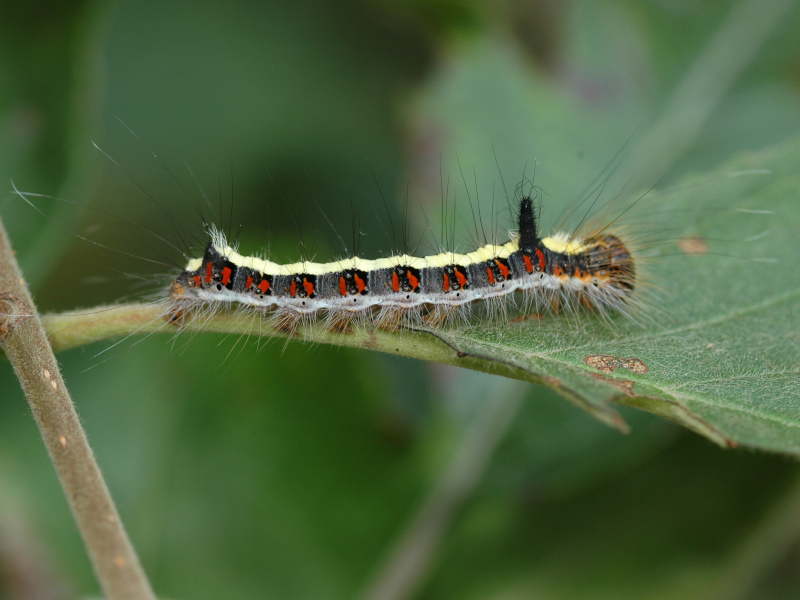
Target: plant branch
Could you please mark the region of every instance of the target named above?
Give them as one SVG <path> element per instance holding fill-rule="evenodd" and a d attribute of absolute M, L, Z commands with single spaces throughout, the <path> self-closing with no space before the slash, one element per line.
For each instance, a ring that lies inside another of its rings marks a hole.
<path fill-rule="evenodd" d="M 37 313 L 14 256 L 4 226 L 0 221 L 0 345 L 14 368 L 61 483 L 104 595 L 111 600 L 146 600 L 155 598 L 108 490 L 82 427 Z"/>
<path fill-rule="evenodd" d="M 431 329 L 407 329 L 400 332 L 391 332 L 375 327 L 354 327 L 346 332 L 332 331 L 321 321 L 304 325 L 294 334 L 274 327 L 268 317 L 243 311 L 219 309 L 211 313 L 200 311 L 196 317 L 188 314 L 179 327 L 169 319 L 163 303 L 140 304 L 133 303 L 91 309 L 64 314 L 43 316 L 42 320 L 54 350 L 59 351 L 107 339 L 159 333 L 173 334 L 201 332 L 264 338 L 292 339 L 355 348 L 361 348 L 438 363 L 456 366 L 537 384 L 545 384 L 556 388 L 563 396 L 601 421 L 624 432 L 628 431 L 627 425 L 619 414 L 609 403 L 628 393 L 610 379 L 600 381 L 590 377 L 591 385 L 602 386 L 610 396 L 598 402 L 574 392 L 568 385 L 528 367 L 525 363 L 506 360 L 498 356 L 495 348 L 484 348 L 485 353 L 479 354 L 460 347 L 460 343 L 449 336 Z M 721 443 L 712 430 L 702 430 L 701 433 Z"/>

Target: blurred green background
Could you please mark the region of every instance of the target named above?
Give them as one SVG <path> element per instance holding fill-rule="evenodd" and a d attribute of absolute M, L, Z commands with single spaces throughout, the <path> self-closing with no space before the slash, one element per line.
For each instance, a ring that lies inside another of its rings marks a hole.
<path fill-rule="evenodd" d="M 414 238 L 423 237 L 423 251 L 436 250 L 442 187 L 463 202 L 467 187 L 499 229 L 510 226 L 505 193 L 536 168 L 536 183 L 546 191 L 543 219 L 549 225 L 624 146 L 646 186 L 712 167 L 727 157 L 797 136 L 800 125 L 800 10 L 790 2 L 647 1 L 289 0 L 280 2 L 20 2 L 0 15 L 0 180 L 29 192 L 56 195 L 75 203 L 40 200 L 49 220 L 7 193 L 0 209 L 41 311 L 61 311 L 155 293 L 184 258 L 134 222 L 173 241 L 199 233 L 196 207 L 238 230 L 244 253 L 268 248 L 277 260 L 296 260 L 299 231 L 308 250 L 323 261 L 342 252 L 337 230 L 349 244 L 354 220 L 362 225 L 357 244 L 366 256 L 393 251 L 390 221 L 399 227 L 407 204 Z M 800 598 L 798 466 L 783 457 L 726 450 L 648 414 L 624 411 L 633 431 L 627 437 L 596 422 L 547 390 L 439 366 L 344 349 L 208 336 L 163 336 L 78 349 L 59 356 L 81 417 L 146 571 L 160 596 L 177 598 Z M 71 598 L 98 593 L 91 570 L 50 463 L 10 367 L 3 365 L 0 416 L 0 598 Z M 413 557 L 407 574 L 393 580 L 399 557 Z M 75 232 L 116 250 L 86 243 Z"/>

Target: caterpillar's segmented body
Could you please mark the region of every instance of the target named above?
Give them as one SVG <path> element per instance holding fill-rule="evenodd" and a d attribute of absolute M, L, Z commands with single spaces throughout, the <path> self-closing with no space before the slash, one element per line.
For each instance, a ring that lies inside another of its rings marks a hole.
<path fill-rule="evenodd" d="M 501 302 L 512 298 L 515 291 L 523 292 L 527 311 L 541 306 L 575 308 L 584 306 L 604 314 L 620 310 L 630 302 L 635 286 L 636 269 L 631 253 L 619 237 L 605 232 L 584 237 L 563 233 L 539 237 L 532 198 L 526 197 L 520 201 L 518 229 L 504 245 L 487 244 L 468 254 L 448 252 L 421 258 L 406 254 L 373 260 L 354 257 L 328 263 L 301 262 L 281 265 L 261 258 L 241 255 L 226 243 L 225 236 L 213 229 L 203 257 L 190 260 L 184 270 L 171 284 L 170 298 L 174 305 L 191 310 L 194 304 L 240 305 L 274 313 L 282 327 L 294 328 L 299 321 L 323 318 L 338 326 L 351 322 L 371 320 L 378 327 L 393 330 L 409 320 L 421 319 L 430 326 L 439 327 L 452 315 L 464 314 L 476 301 Z"/>

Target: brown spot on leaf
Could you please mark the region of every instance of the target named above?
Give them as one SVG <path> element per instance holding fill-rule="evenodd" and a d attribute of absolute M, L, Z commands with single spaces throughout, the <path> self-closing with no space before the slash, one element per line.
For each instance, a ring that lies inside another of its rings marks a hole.
<path fill-rule="evenodd" d="M 633 357 L 631 358 L 625 358 L 613 355 L 586 355 L 583 360 L 586 364 L 604 373 L 611 373 L 620 368 L 626 369 L 634 373 L 641 374 L 647 373 L 649 369 L 645 363 L 641 359 Z"/>

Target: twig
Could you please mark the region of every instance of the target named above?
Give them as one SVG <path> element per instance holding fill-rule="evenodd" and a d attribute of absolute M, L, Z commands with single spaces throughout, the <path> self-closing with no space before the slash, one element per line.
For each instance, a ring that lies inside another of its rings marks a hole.
<path fill-rule="evenodd" d="M 147 600 L 155 598 L 109 493 L 79 420 L 12 250 L 4 226 L 0 220 L 0 345 L 14 368 L 61 483 L 104 595 L 110 600 Z"/>

